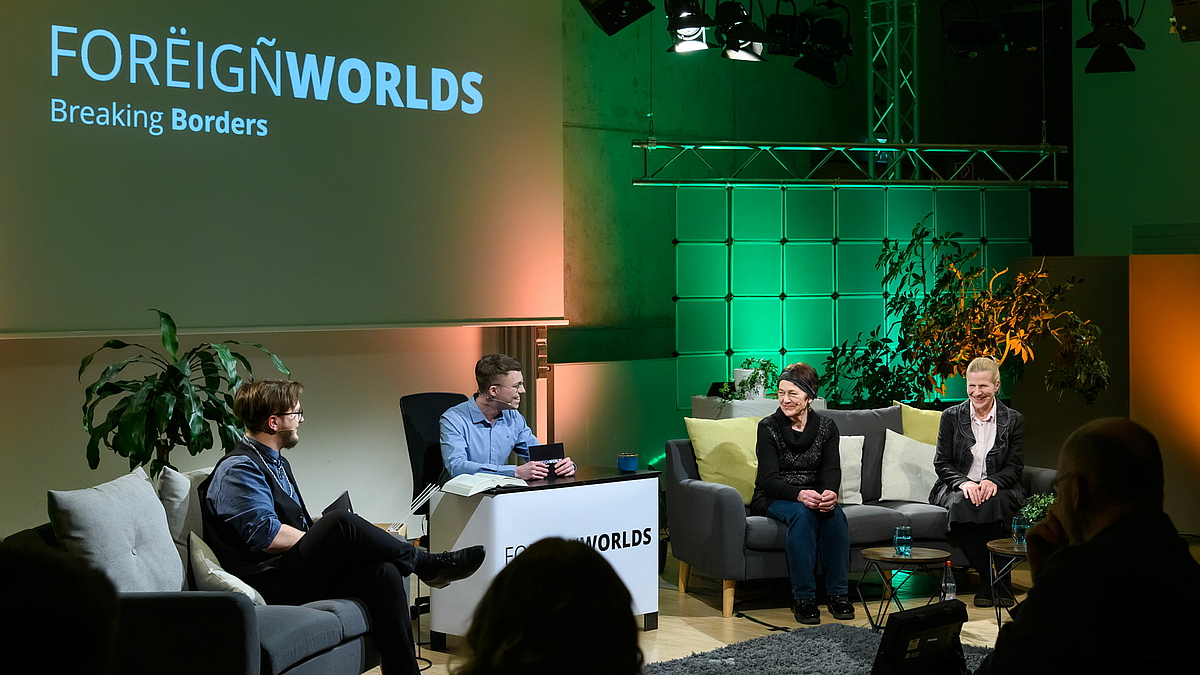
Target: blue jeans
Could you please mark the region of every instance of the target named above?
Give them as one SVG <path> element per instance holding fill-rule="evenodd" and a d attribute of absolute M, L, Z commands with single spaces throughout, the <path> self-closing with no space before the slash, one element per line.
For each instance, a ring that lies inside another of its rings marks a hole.
<path fill-rule="evenodd" d="M 767 515 L 785 524 L 787 528 L 785 547 L 794 599 L 799 600 L 816 598 L 816 587 L 814 571 L 819 551 L 822 564 L 826 574 L 826 595 L 843 595 L 848 593 L 849 542 L 847 521 L 839 504 L 835 504 L 833 511 L 823 513 L 797 502 L 774 500 L 767 509 Z"/>

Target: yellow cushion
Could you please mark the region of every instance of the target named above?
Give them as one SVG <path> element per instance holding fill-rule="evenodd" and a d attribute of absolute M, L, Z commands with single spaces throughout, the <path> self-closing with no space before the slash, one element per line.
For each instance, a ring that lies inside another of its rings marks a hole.
<path fill-rule="evenodd" d="M 685 418 L 685 422 L 693 447 L 701 480 L 727 485 L 737 490 L 745 505 L 750 502 L 754 488 L 758 463 L 756 453 L 757 427 L 761 417 L 737 417 L 717 420 L 710 419 Z"/>
<path fill-rule="evenodd" d="M 941 411 L 923 410 L 899 402 L 902 413 L 902 427 L 903 435 L 925 444 L 936 445 L 941 416 Z"/>

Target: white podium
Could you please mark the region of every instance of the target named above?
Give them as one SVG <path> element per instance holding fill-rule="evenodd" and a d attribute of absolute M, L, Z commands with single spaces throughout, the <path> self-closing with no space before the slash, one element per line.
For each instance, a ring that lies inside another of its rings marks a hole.
<path fill-rule="evenodd" d="M 597 467 L 579 467 L 574 477 L 533 481 L 526 487 L 494 489 L 468 498 L 444 493 L 434 494 L 430 511 L 430 551 L 435 553 L 481 544 L 487 547 L 486 558 L 478 572 L 445 588 L 431 590 L 431 647 L 444 651 L 445 634 L 465 636 L 477 606 L 494 577 L 526 547 L 540 539 L 553 536 L 584 541 L 600 553 L 611 564 L 632 595 L 633 613 L 642 616 L 645 631 L 657 628 L 658 596 L 658 471 L 625 472 Z"/>

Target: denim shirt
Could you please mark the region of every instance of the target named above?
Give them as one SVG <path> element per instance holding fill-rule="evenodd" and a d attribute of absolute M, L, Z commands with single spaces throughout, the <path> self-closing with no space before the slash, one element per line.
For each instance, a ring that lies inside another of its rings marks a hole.
<path fill-rule="evenodd" d="M 268 547 L 281 529 L 281 523 L 275 511 L 271 487 L 266 478 L 251 459 L 239 456 L 231 458 L 221 463 L 215 471 L 206 497 L 214 513 L 234 527 L 253 550 L 262 551 Z M 298 488 L 290 483 L 284 471 L 280 454 L 272 448 L 247 437 L 245 441 L 257 451 L 272 472 L 273 477 L 288 494 L 298 502 Z M 305 522 L 306 527 L 312 524 Z"/>
<path fill-rule="evenodd" d="M 528 460 L 528 446 L 540 444 L 521 414 L 514 410 L 504 410 L 497 419 L 489 424 L 473 397 L 449 409 L 440 417 L 440 439 L 443 462 L 452 477 L 465 474 L 486 473 L 514 476 L 516 466 L 507 464 L 508 456 L 515 451 L 519 458 Z"/>

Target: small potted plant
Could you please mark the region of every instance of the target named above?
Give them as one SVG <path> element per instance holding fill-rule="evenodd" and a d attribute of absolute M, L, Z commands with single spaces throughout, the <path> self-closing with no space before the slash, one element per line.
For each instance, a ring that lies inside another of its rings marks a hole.
<path fill-rule="evenodd" d="M 740 369 L 734 369 L 734 383 L 724 383 L 720 390 L 720 397 L 724 403 L 733 400 L 752 400 L 763 397 L 767 392 L 771 392 L 777 387 L 779 371 L 775 363 L 768 359 L 747 358 L 743 362 Z"/>

